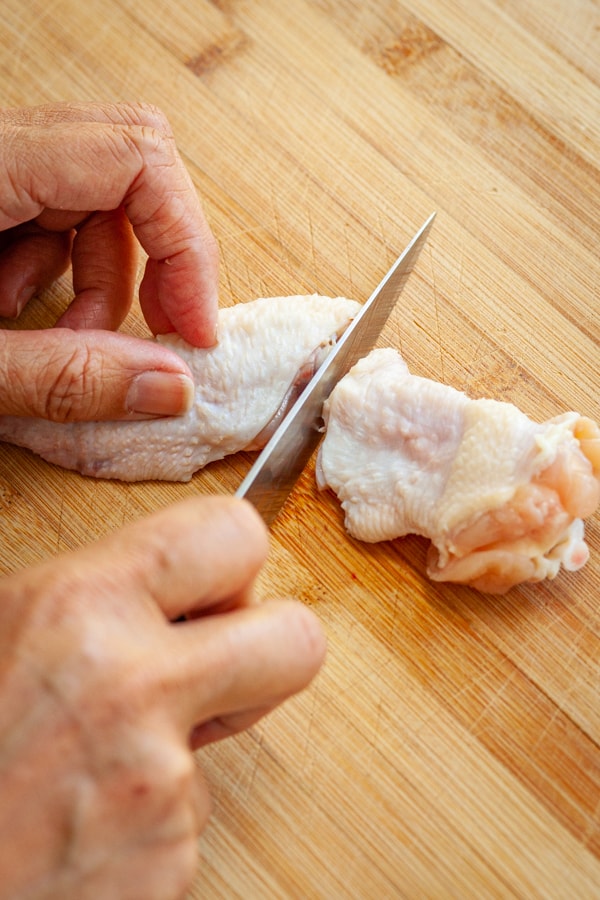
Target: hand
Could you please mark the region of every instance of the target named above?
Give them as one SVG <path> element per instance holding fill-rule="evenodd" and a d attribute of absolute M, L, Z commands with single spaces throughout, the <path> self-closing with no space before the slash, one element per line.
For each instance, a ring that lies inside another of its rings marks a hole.
<path fill-rule="evenodd" d="M 186 501 L 130 526 L 92 546 L 0 580 L 0 798 L 0 897 L 54 900 L 168 900 L 182 896 L 194 873 L 197 837 L 210 815 L 207 788 L 195 766 L 191 750 L 251 726 L 259 717 L 308 683 L 324 659 L 324 640 L 318 621 L 308 609 L 291 601 L 253 604 L 252 583 L 267 551 L 266 530 L 249 504 L 228 497 Z M 187 622 L 172 622 L 185 614 Z"/>
<path fill-rule="evenodd" d="M 169 124 L 159 110 L 143 105 L 64 105 L 0 111 L 0 316 L 17 317 L 32 296 L 49 285 L 72 263 L 74 299 L 58 322 L 61 331 L 0 331 L 0 413 L 34 415 L 62 421 L 91 418 L 119 418 L 132 414 L 184 413 L 191 403 L 193 390 L 189 369 L 177 355 L 162 347 L 119 335 L 109 341 L 107 333 L 119 327 L 131 307 L 136 273 L 137 240 L 149 256 L 139 292 L 142 311 L 154 334 L 176 331 L 195 346 L 211 346 L 215 341 L 217 306 L 217 250 L 192 182 L 178 154 Z"/>

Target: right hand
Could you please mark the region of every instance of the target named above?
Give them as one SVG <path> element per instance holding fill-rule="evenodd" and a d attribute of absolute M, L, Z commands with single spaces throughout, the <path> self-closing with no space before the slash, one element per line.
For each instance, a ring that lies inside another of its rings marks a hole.
<path fill-rule="evenodd" d="M 321 665 L 326 647 L 318 619 L 303 605 L 290 601 L 254 603 L 252 582 L 267 553 L 267 531 L 249 503 L 225 497 L 188 500 L 125 528 L 91 546 L 5 578 L 0 585 L 0 898 L 42 900 L 168 900 L 182 897 L 194 874 L 197 838 L 209 815 L 209 795 L 191 754 L 194 749 L 247 728 L 284 699 L 305 687 Z"/>

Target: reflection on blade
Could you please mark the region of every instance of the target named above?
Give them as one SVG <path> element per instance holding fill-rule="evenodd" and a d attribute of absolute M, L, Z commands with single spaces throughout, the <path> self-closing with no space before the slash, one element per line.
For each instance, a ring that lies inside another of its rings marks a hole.
<path fill-rule="evenodd" d="M 268 525 L 276 517 L 321 438 L 323 404 L 337 383 L 355 363 L 373 348 L 394 307 L 424 243 L 434 218 L 435 212 L 425 223 L 396 261 L 326 358 L 259 456 L 236 492 L 236 496 L 245 497 L 253 503 Z"/>

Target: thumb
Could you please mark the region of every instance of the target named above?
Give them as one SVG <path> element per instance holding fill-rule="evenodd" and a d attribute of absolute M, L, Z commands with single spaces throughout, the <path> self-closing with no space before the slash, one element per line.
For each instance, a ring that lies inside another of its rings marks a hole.
<path fill-rule="evenodd" d="M 192 406 L 194 394 L 194 385 L 189 368 L 176 353 L 154 342 L 101 330 L 72 331 L 66 327 L 35 331 L 0 331 L 0 414 L 39 417 L 59 422 L 146 417 L 183 414 Z"/>

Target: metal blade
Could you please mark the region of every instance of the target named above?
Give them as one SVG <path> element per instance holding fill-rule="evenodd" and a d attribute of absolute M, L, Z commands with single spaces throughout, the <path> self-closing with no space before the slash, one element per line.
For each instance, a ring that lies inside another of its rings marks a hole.
<path fill-rule="evenodd" d="M 271 524 L 282 507 L 322 436 L 322 414 L 323 404 L 337 383 L 355 363 L 373 348 L 398 298 L 422 248 L 436 213 L 433 213 L 393 265 L 328 355 L 256 460 L 236 492 L 236 496 L 245 497 L 253 503 L 267 524 Z"/>

